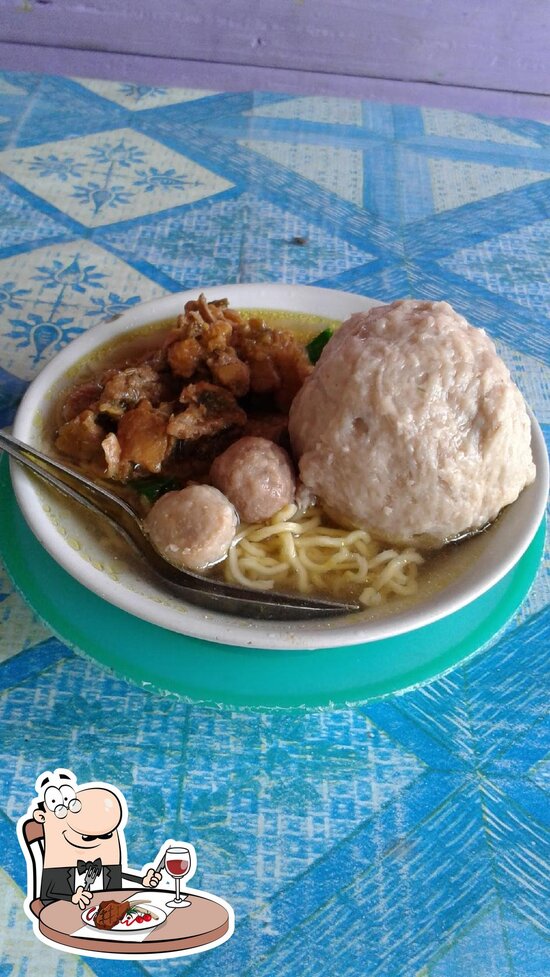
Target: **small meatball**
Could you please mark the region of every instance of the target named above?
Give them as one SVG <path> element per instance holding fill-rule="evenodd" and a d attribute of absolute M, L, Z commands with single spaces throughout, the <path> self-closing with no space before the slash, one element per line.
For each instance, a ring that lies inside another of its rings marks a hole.
<path fill-rule="evenodd" d="M 295 476 L 290 457 L 280 446 L 264 438 L 248 436 L 238 440 L 214 460 L 210 472 L 210 478 L 214 485 L 222 491 L 234 505 L 243 521 L 249 523 L 265 521 L 294 499 L 295 489 Z"/>
<path fill-rule="evenodd" d="M 174 566 L 195 570 L 202 570 L 219 562 L 225 557 L 233 540 L 238 523 L 237 513 L 227 498 L 215 488 L 209 485 L 191 485 L 180 491 L 168 492 L 156 502 L 144 521 L 144 526 L 154 547 Z"/>

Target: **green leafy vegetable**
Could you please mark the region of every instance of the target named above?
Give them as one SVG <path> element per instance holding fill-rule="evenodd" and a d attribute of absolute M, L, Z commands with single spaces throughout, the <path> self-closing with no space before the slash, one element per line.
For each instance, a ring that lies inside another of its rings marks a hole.
<path fill-rule="evenodd" d="M 306 346 L 306 351 L 311 363 L 315 364 L 318 360 L 325 346 L 333 335 L 333 330 L 330 328 L 326 328 L 309 342 Z"/>
<path fill-rule="evenodd" d="M 136 480 L 132 485 L 135 490 L 152 502 L 156 501 L 161 495 L 169 491 L 178 490 L 181 486 L 179 482 L 173 478 L 158 476 L 152 476 L 150 477 Z"/>

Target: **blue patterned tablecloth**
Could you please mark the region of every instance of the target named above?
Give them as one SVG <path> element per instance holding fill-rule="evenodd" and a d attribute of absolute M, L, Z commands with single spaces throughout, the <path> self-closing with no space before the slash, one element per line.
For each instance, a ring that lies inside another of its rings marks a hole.
<path fill-rule="evenodd" d="M 545 977 L 550 971 L 548 947 L 548 733 L 549 573 L 544 565 L 527 600 L 497 641 L 466 664 L 426 687 L 357 708 L 266 713 L 190 706 L 114 679 L 54 637 L 14 590 L 6 573 L 0 576 L 0 976 L 177 975 L 229 977 Z M 72 337 L 135 303 L 179 289 L 243 281 L 308 283 L 362 293 L 386 301 L 409 295 L 447 299 L 474 323 L 487 329 L 548 434 L 548 302 L 550 295 L 550 127 L 538 122 L 341 99 L 256 93 L 229 94 L 6 73 L 0 75 L 0 423 L 8 427 L 27 382 Z M 167 836 L 194 842 L 200 858 L 196 884 L 229 899 L 236 912 L 236 933 L 227 944 L 200 956 L 149 962 L 85 960 L 41 946 L 22 910 L 25 869 L 13 826 L 29 804 L 39 771 L 69 765 L 81 779 L 109 780 L 124 791 L 131 811 L 127 837 L 131 864 L 141 865 Z"/>

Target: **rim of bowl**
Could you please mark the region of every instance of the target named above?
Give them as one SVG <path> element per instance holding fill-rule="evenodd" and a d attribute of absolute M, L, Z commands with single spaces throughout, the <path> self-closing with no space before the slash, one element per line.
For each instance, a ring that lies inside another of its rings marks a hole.
<path fill-rule="evenodd" d="M 177 606 L 167 605 L 109 578 L 104 571 L 98 570 L 65 541 L 37 500 L 37 490 L 32 478 L 15 462 L 10 462 L 14 490 L 18 503 L 31 530 L 50 555 L 75 579 L 97 595 L 134 616 L 179 634 L 225 644 L 264 649 L 290 649 L 301 650 L 362 644 L 404 634 L 446 617 L 471 603 L 498 583 L 519 560 L 533 539 L 543 518 L 548 495 L 549 467 L 544 437 L 530 408 L 533 456 L 537 470 L 536 479 L 508 509 L 496 537 L 470 568 L 449 585 L 412 608 L 372 621 L 354 621 L 352 615 L 340 619 L 281 622 L 253 620 L 212 611 L 181 601 Z M 30 384 L 17 411 L 12 432 L 21 440 L 39 447 L 38 424 L 44 404 L 62 384 L 68 370 L 86 355 L 115 337 L 177 314 L 184 303 L 205 291 L 210 298 L 227 297 L 233 306 L 274 309 L 322 316 L 342 320 L 353 314 L 385 303 L 364 296 L 311 286 L 294 285 L 290 286 L 269 283 L 204 287 L 170 294 L 135 306 L 115 319 L 98 324 L 72 341 L 50 361 Z M 490 552 L 496 548 L 502 552 L 496 561 Z M 161 600 L 168 596 L 158 587 Z"/>

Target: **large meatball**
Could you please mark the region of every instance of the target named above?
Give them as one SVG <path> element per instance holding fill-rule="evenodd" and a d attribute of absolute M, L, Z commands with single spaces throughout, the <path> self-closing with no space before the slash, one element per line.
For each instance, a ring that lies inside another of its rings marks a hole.
<path fill-rule="evenodd" d="M 273 442 L 261 437 L 246 436 L 235 442 L 213 461 L 210 473 L 210 478 L 214 485 L 224 493 L 236 508 L 241 519 L 248 523 L 265 521 L 285 505 L 293 500 L 295 491 L 295 477 L 292 463 L 287 453 Z"/>
<path fill-rule="evenodd" d="M 160 497 L 149 512 L 144 522 L 145 528 L 151 541 L 156 548 L 170 563 L 181 568 L 200 570 L 217 563 L 225 557 L 235 534 L 238 518 L 234 508 L 221 492 L 209 485 L 191 485 L 179 491 L 169 492 Z"/>
<path fill-rule="evenodd" d="M 366 528 L 381 539 L 396 543 L 432 547 L 491 522 L 536 477 L 530 446 L 530 421 L 521 395 L 486 332 L 472 326 L 445 302 L 404 300 L 351 316 L 328 343 L 315 369 L 295 398 L 290 412 L 289 431 L 303 481 L 341 522 Z"/>

